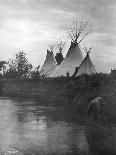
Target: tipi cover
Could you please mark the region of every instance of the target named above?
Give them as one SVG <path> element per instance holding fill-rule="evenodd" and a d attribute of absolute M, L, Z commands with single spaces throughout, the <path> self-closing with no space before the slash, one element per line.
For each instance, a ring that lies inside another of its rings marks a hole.
<path fill-rule="evenodd" d="M 86 56 L 79 67 L 78 71 L 76 75 L 77 76 L 84 74 L 91 75 L 96 74 L 97 73 L 95 67 L 92 62 L 90 57 L 88 53 Z"/>
<path fill-rule="evenodd" d="M 67 76 L 67 73 L 69 73 L 69 76 L 72 76 L 77 66 L 78 67 L 80 65 L 83 59 L 83 56 L 78 43 L 75 43 L 71 42 L 71 45 L 67 54 L 65 58 L 59 66 L 54 72 L 51 77 L 66 76 Z"/>
<path fill-rule="evenodd" d="M 41 66 L 40 75 L 43 75 L 47 77 L 50 77 L 54 71 L 55 71 L 57 67 L 57 63 L 54 57 L 54 55 L 52 51 L 50 52 L 48 49 L 47 51 L 46 60 L 45 61 L 42 67 Z"/>
<path fill-rule="evenodd" d="M 59 66 L 52 75 L 51 77 L 66 76 L 72 76 L 74 74 L 75 70 L 81 63 L 83 59 L 83 56 L 81 51 L 79 45 L 88 34 L 89 33 L 85 33 L 82 38 L 82 34 L 83 34 L 86 27 L 87 23 L 82 21 L 79 27 L 77 27 L 77 22 L 73 22 L 73 26 L 69 25 L 68 27 L 66 24 L 66 32 L 70 38 L 71 40 L 71 45 L 67 54 L 65 58 Z M 79 39 L 80 37 L 81 35 L 81 39 Z"/>

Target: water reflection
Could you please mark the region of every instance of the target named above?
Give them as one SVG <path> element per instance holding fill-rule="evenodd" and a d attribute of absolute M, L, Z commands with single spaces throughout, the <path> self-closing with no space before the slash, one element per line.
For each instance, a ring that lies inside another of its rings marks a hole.
<path fill-rule="evenodd" d="M 81 125 L 77 125 L 69 122 L 65 120 L 64 115 L 62 112 L 54 107 L 48 106 L 40 106 L 38 102 L 26 101 L 13 100 L 8 98 L 0 98 L 0 148 L 1 154 L 5 154 L 32 155 L 37 155 L 35 154 L 44 155 L 52 155 L 50 154 L 59 155 L 75 155 L 73 154 L 85 155 L 89 154 L 90 149 L 87 140 L 85 132 L 85 127 Z"/>

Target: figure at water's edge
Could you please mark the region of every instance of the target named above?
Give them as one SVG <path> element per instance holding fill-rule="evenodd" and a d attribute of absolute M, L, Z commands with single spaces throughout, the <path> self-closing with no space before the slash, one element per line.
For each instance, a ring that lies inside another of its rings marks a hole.
<path fill-rule="evenodd" d="M 88 106 L 86 113 L 87 117 L 90 116 L 90 118 L 94 121 L 100 121 L 101 119 L 106 121 L 105 118 L 106 120 L 106 115 L 105 102 L 103 98 L 101 97 L 97 97 L 93 99 Z"/>

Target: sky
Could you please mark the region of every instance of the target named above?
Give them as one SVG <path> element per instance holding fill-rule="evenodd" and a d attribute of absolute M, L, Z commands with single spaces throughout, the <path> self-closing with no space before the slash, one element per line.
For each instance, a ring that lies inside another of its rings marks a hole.
<path fill-rule="evenodd" d="M 0 60 L 4 60 L 13 59 L 18 51 L 22 50 L 26 53 L 29 60 L 34 66 L 42 65 L 45 59 L 47 48 L 49 47 L 48 45 L 56 41 L 65 34 L 64 24 L 70 25 L 75 19 L 79 24 L 82 19 L 89 21 L 89 28 L 90 32 L 88 36 L 83 41 L 81 45 L 82 50 L 84 54 L 83 47 L 83 43 L 88 47 L 92 46 L 92 50 L 90 55 L 93 62 L 98 72 L 104 72 L 109 73 L 112 68 L 116 67 L 116 0 L 0 0 L 0 56 Z"/>

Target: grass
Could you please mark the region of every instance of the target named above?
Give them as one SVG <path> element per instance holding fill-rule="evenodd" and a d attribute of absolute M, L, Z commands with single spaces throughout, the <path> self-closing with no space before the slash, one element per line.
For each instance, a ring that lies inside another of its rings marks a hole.
<path fill-rule="evenodd" d="M 98 74 L 91 76 L 83 75 L 79 77 L 71 78 L 64 77 L 56 78 L 46 78 L 48 79 L 43 78 L 35 81 L 30 79 L 26 79 L 22 80 L 19 79 L 15 80 L 11 79 L 7 80 L 3 79 L 1 83 L 3 88 L 4 95 L 8 96 L 12 95 L 13 96 L 22 96 L 34 98 L 41 100 L 41 104 L 53 104 L 57 107 L 62 109 L 62 113 L 65 113 L 65 120 L 76 123 L 75 122 L 82 124 L 86 126 L 85 130 L 87 138 L 87 140 L 89 144 L 91 152 L 91 155 L 114 155 L 116 154 L 116 150 L 115 148 L 116 144 L 116 139 L 115 130 L 114 126 L 116 126 L 116 79 L 107 74 Z M 88 105 L 93 98 L 98 97 L 96 96 L 100 96 L 103 97 L 106 103 L 106 110 L 108 119 L 107 122 L 106 127 L 103 123 L 99 122 L 101 123 L 94 122 L 86 118 L 85 114 L 87 109 Z"/>
<path fill-rule="evenodd" d="M 4 80 L 1 82 L 5 84 L 4 85 L 3 91 L 5 96 L 21 96 L 29 98 L 30 97 L 36 99 L 34 98 L 40 99 L 43 104 L 47 103 L 48 104 L 53 104 L 63 109 L 68 113 L 68 111 L 73 114 L 75 118 L 79 116 L 80 114 L 83 118 L 86 111 L 88 105 L 92 99 L 98 96 L 102 96 L 104 99 L 106 103 L 106 108 L 109 121 L 110 123 L 112 120 L 112 123 L 116 121 L 116 96 L 115 98 L 116 90 L 116 81 L 115 77 L 114 79 L 108 74 L 100 74 L 102 73 L 95 75 L 91 76 L 83 75 L 78 77 L 72 78 L 68 77 L 48 78 L 42 78 L 37 80 L 27 79 L 10 79 Z"/>
<path fill-rule="evenodd" d="M 116 153 L 116 137 L 115 128 L 111 128 L 107 127 L 107 128 L 103 126 L 100 126 L 94 122 L 89 122 L 87 126 L 86 127 L 86 132 L 87 140 L 89 144 L 91 152 L 92 155 L 115 155 Z"/>

